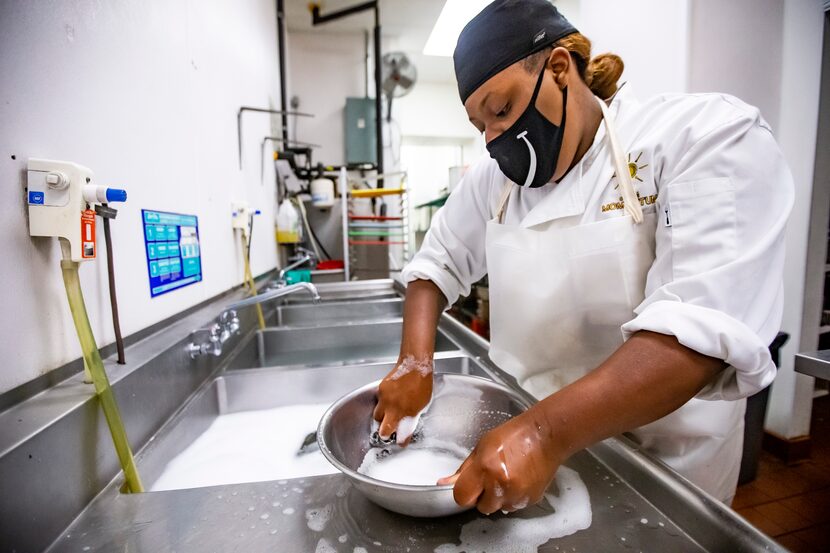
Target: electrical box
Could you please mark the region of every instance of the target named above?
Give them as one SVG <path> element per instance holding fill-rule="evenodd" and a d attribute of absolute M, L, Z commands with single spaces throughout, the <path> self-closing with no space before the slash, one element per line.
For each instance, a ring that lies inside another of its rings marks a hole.
<path fill-rule="evenodd" d="M 376 164 L 377 160 L 376 153 L 376 122 L 375 99 L 368 98 L 346 98 L 346 104 L 344 112 L 345 122 L 345 158 L 346 164 L 356 164 L 369 163 Z"/>

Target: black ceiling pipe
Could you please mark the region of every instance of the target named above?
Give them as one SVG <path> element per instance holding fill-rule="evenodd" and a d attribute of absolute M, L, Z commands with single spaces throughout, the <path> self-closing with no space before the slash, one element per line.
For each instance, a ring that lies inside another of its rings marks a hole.
<path fill-rule="evenodd" d="M 382 175 L 384 171 L 384 160 L 382 102 L 381 45 L 381 28 L 379 18 L 379 11 L 376 5 L 375 10 L 374 43 L 374 49 L 375 65 L 374 69 L 375 83 L 375 104 L 376 116 L 375 120 L 376 138 L 376 163 L 378 175 Z M 377 179 L 377 188 L 384 188 L 384 183 L 382 177 Z"/>
<path fill-rule="evenodd" d="M 282 134 L 282 138 L 285 143 L 290 139 L 288 137 L 287 104 L 285 54 L 285 21 L 284 0 L 277 0 L 277 20 L 278 42 L 279 71 L 280 85 L 280 108 L 283 113 L 281 117 Z"/>

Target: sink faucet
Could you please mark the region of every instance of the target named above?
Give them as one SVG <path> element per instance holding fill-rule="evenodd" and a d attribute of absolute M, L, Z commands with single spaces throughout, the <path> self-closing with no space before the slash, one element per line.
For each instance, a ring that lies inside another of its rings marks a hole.
<path fill-rule="evenodd" d="M 321 299 L 316 287 L 312 283 L 303 282 L 275 289 L 237 302 L 229 306 L 221 313 L 216 322 L 209 327 L 195 330 L 191 334 L 192 342 L 187 346 L 187 350 L 192 358 L 206 354 L 217 356 L 221 355 L 224 343 L 228 341 L 231 336 L 239 332 L 240 324 L 237 311 L 242 308 L 262 303 L 297 292 L 304 291 L 310 294 L 315 303 Z"/>
<path fill-rule="evenodd" d="M 239 331 L 240 325 L 236 310 L 228 309 L 221 314 L 215 323 L 206 328 L 198 329 L 191 332 L 192 341 L 187 347 L 188 352 L 192 358 L 206 354 L 217 356 L 221 355 L 224 343 L 233 335 Z"/>

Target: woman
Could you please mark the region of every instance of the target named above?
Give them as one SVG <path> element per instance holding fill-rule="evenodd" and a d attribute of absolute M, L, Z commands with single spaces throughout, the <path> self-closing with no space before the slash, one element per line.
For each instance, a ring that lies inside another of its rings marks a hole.
<path fill-rule="evenodd" d="M 486 434 L 455 474 L 441 481 L 454 484 L 455 501 L 487 513 L 514 510 L 539 500 L 560 465 L 575 452 L 599 440 L 628 431 L 650 452 L 717 498 L 729 502 L 734 495 L 741 456 L 745 397 L 770 384 L 776 372 L 767 349 L 781 323 L 785 223 L 793 201 L 791 177 L 769 128 L 756 109 L 732 97 L 716 94 L 666 95 L 638 104 L 627 86 L 616 89 L 623 62 L 610 53 L 591 60 L 589 41 L 575 30 L 547 0 L 495 0 L 464 28 L 453 55 L 460 95 L 471 122 L 484 134 L 490 156 L 472 167 L 434 221 L 421 249 L 402 274 L 408 282 L 400 360 L 381 384 L 375 414 L 383 438 L 398 430 L 398 442 L 406 443 L 415 419 L 431 398 L 434 338 L 439 314 L 487 273 L 490 279 L 491 359 L 541 401 L 528 411 Z"/>

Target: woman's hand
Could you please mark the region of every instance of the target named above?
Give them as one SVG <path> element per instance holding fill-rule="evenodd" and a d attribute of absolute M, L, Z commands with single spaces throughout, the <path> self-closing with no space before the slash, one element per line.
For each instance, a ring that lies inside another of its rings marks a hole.
<path fill-rule="evenodd" d="M 439 485 L 454 484 L 454 499 L 461 506 L 475 506 L 483 513 L 488 515 L 499 510 L 511 512 L 536 503 L 541 500 L 562 461 L 552 442 L 551 432 L 545 419 L 538 410 L 534 407 L 485 434 L 455 474 L 437 481 Z"/>
<path fill-rule="evenodd" d="M 381 381 L 378 391 L 378 403 L 374 409 L 373 418 L 380 423 L 378 432 L 381 439 L 388 440 L 393 432 L 397 432 L 397 444 L 406 446 L 414 432 L 418 416 L 431 400 L 433 388 L 433 362 L 431 357 L 419 359 L 410 355 L 400 359 L 393 370 Z"/>

